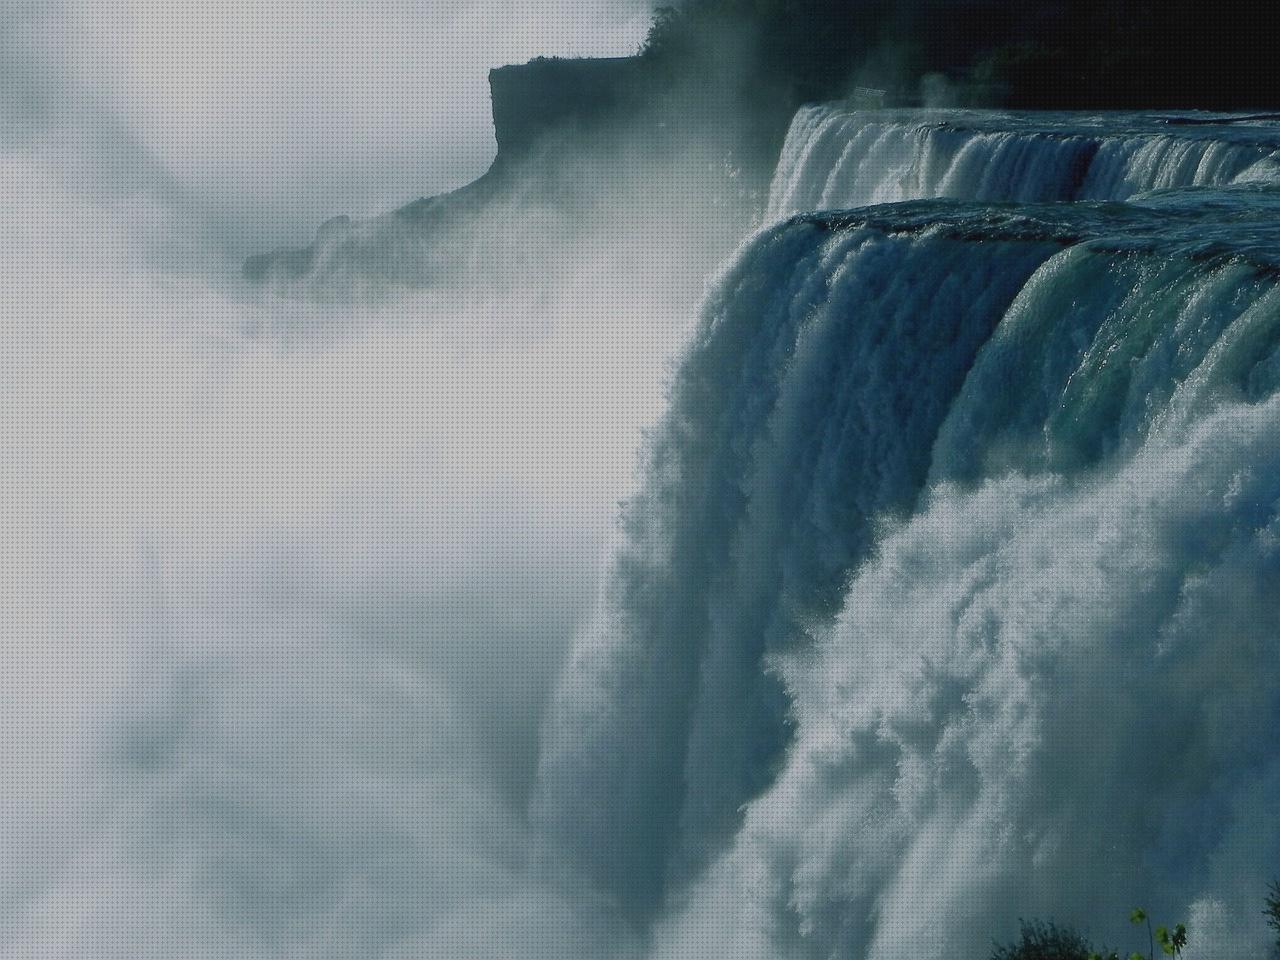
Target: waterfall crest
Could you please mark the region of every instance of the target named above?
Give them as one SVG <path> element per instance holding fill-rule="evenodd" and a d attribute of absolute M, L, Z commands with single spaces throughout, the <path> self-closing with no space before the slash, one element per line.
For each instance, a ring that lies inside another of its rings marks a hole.
<path fill-rule="evenodd" d="M 967 111 L 888 112 L 850 110 L 830 104 L 804 107 L 792 122 L 774 178 L 768 206 L 768 219 L 777 220 L 798 212 L 856 207 L 926 198 L 1022 203 L 1083 200 L 1124 200 L 1152 190 L 1196 186 L 1225 186 L 1280 149 L 1280 133 L 1270 124 L 1213 124 L 1211 116 L 1193 125 L 1137 115 L 1106 115 L 1094 118 L 1065 114 L 1007 114 Z"/>

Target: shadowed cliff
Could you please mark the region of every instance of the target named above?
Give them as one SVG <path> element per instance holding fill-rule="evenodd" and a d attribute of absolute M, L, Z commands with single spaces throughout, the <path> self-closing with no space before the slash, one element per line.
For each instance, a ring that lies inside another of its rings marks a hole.
<path fill-rule="evenodd" d="M 356 286 L 397 287 L 500 285 L 556 284 L 567 271 L 581 269 L 583 242 L 615 264 L 621 260 L 690 288 L 730 250 L 761 210 L 777 148 L 744 151 L 743 126 L 722 87 L 693 91 L 686 78 L 662 74 L 648 57 L 573 60 L 543 59 L 493 70 L 489 75 L 497 156 L 484 176 L 454 192 L 416 200 L 390 213 L 359 222 L 341 216 L 323 225 L 311 245 L 253 256 L 245 263 L 245 278 L 285 292 L 345 296 Z"/>

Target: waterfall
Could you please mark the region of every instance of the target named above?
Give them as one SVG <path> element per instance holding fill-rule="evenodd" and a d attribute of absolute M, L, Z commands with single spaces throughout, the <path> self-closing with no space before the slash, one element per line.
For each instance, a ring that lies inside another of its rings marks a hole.
<path fill-rule="evenodd" d="M 774 210 L 888 195 L 975 195 L 796 217 L 761 230 L 717 279 L 675 383 L 669 413 L 648 446 L 646 487 L 628 503 L 594 619 L 578 638 L 545 727 L 533 818 L 540 835 L 636 917 L 661 916 L 659 946 L 679 957 L 715 936 L 724 955 L 903 958 L 975 955 L 1022 915 L 1076 915 L 1113 934 L 1130 899 L 1207 917 L 1229 910 L 1254 944 L 1261 925 L 1239 905 L 1280 859 L 1280 833 L 1257 817 L 1280 781 L 1280 768 L 1250 731 L 1271 727 L 1280 710 L 1279 609 L 1270 598 L 1280 520 L 1280 293 L 1270 190 L 1238 175 L 1266 158 L 1257 144 L 1102 137 L 960 131 L 805 110 L 795 120 L 774 187 Z M 1158 191 L 1125 204 L 1044 202 L 1139 189 Z"/>
<path fill-rule="evenodd" d="M 1168 125 L 1148 117 L 1118 115 L 1087 119 L 1065 114 L 1008 115 L 966 111 L 895 112 L 855 111 L 823 104 L 801 109 L 791 125 L 774 178 L 768 205 L 768 219 L 777 220 L 798 212 L 857 207 L 928 197 L 1018 203 L 1083 200 L 1124 200 L 1152 190 L 1194 186 L 1214 187 L 1230 184 L 1250 167 L 1280 150 L 1280 133 L 1273 128 L 1242 124 L 1227 130 L 1206 125 Z"/>

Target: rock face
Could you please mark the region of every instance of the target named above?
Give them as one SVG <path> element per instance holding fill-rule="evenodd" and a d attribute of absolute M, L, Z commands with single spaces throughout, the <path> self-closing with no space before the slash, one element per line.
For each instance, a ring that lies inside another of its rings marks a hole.
<path fill-rule="evenodd" d="M 498 155 L 481 178 L 451 193 L 416 200 L 384 215 L 357 222 L 340 216 L 322 226 L 310 245 L 260 254 L 245 261 L 243 275 L 252 284 L 267 284 L 281 293 L 340 297 L 359 290 L 435 286 L 485 275 L 487 284 L 541 282 L 578 268 L 582 249 L 615 249 L 626 235 L 632 245 L 648 244 L 640 261 L 654 261 L 662 250 L 692 249 L 707 270 L 735 245 L 763 200 L 750 194 L 747 177 L 727 162 L 730 123 L 720 123 L 715 104 L 705 97 L 671 93 L 645 58 L 538 60 L 490 71 L 491 101 Z M 680 271 L 682 280 L 695 276 L 691 268 Z"/>
<path fill-rule="evenodd" d="M 489 75 L 493 119 L 500 162 L 524 155 L 546 134 L 564 125 L 591 127 L 638 108 L 643 102 L 647 76 L 638 57 L 592 59 L 536 59 L 526 64 L 506 66 L 492 70 Z"/>
<path fill-rule="evenodd" d="M 511 221 L 516 205 L 535 198 L 542 209 L 553 208 L 564 218 L 582 215 L 576 208 L 625 162 L 624 128 L 631 128 L 645 107 L 646 71 L 640 57 L 587 59 L 536 59 L 528 63 L 497 68 L 490 72 L 491 104 L 498 153 L 490 169 L 481 178 L 449 194 L 419 199 L 380 217 L 358 223 L 341 216 L 323 224 L 310 246 L 261 253 L 244 261 L 243 276 L 252 283 L 292 284 L 327 276 L 339 287 L 356 275 L 411 286 L 437 282 L 475 259 L 471 248 L 482 247 L 483 256 L 494 258 L 493 236 Z M 604 164 L 600 154 L 615 155 Z"/>

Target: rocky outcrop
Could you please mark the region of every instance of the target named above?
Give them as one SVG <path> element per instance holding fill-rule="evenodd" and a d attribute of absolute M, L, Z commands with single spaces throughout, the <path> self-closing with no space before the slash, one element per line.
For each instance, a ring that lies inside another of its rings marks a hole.
<path fill-rule="evenodd" d="M 577 180 L 567 169 L 580 166 L 581 155 L 599 153 L 601 143 L 617 148 L 621 130 L 644 110 L 647 72 L 641 57 L 586 59 L 537 59 L 525 64 L 500 67 L 490 72 L 491 106 L 498 153 L 489 171 L 476 181 L 448 194 L 416 200 L 389 214 L 356 224 L 342 216 L 323 224 L 311 245 L 261 254 L 246 259 L 242 273 L 251 283 L 298 281 L 339 264 L 365 275 L 393 276 L 396 281 L 413 285 L 433 281 L 458 261 L 457 250 L 496 208 L 519 196 L 538 195 L 542 202 L 564 207 L 568 194 L 588 192 L 602 171 L 579 170 Z M 425 244 L 432 255 L 405 260 L 403 248 Z"/>
<path fill-rule="evenodd" d="M 663 236 L 662 248 L 690 247 L 711 260 L 730 251 L 759 209 L 774 157 L 756 165 L 754 176 L 732 162 L 731 133 L 738 128 L 712 96 L 665 82 L 650 58 L 639 57 L 604 59 L 536 59 L 526 64 L 498 68 L 490 72 L 492 113 L 498 153 L 490 169 L 477 180 L 449 194 L 416 200 L 388 213 L 359 222 L 337 217 L 324 225 L 309 246 L 261 254 L 246 260 L 243 272 L 249 283 L 269 285 L 285 294 L 340 296 L 363 290 L 434 286 L 483 277 L 488 286 L 511 282 L 524 284 L 574 269 L 582 248 L 614 249 L 624 236 Z"/>
<path fill-rule="evenodd" d="M 526 64 L 506 66 L 492 70 L 489 75 L 494 130 L 499 153 L 499 161 L 527 154 L 545 135 L 563 126 L 591 127 L 637 111 L 644 103 L 648 74 L 640 57 L 592 59 L 536 59 Z"/>

